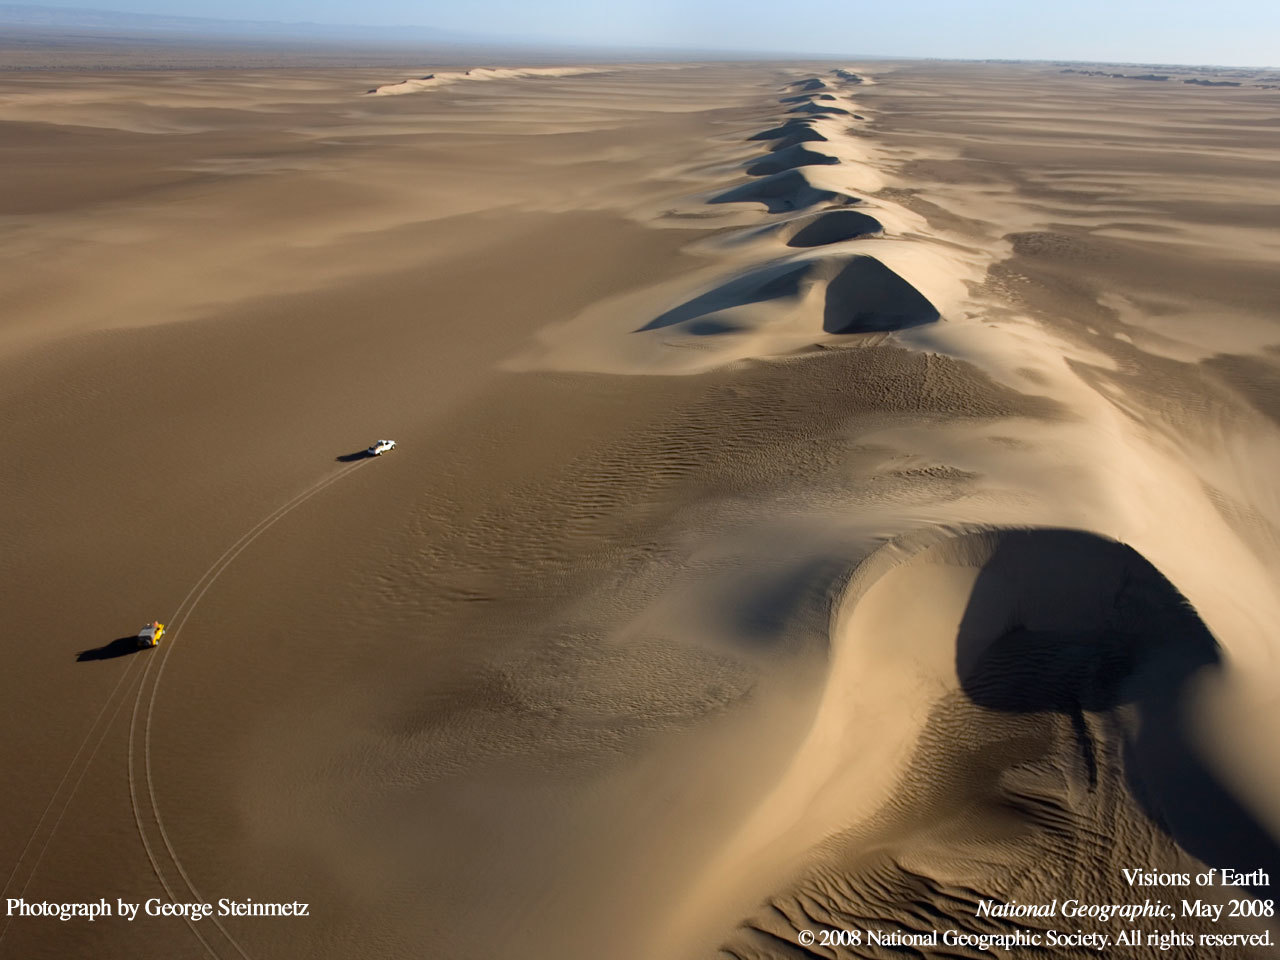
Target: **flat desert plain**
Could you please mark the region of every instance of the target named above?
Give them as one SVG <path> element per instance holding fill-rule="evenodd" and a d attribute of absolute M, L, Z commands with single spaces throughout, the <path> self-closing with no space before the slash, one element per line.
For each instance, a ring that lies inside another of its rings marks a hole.
<path fill-rule="evenodd" d="M 1260 877 L 1239 888 L 1178 881 L 1211 867 L 1279 874 L 1280 673 L 1280 90 L 1089 75 L 1044 64 L 767 63 L 445 66 L 12 70 L 0 76 L 0 496 L 2 519 L 0 866 L 5 898 L 34 903 L 308 903 L 308 917 L 0 918 L 0 958 L 383 958 L 680 960 L 902 955 L 885 946 L 800 946 L 802 931 L 1168 931 L 1266 936 L 1275 919 L 1183 916 L 1181 900 L 1275 899 Z M 1169 903 L 1177 919 L 984 918 L 980 903 Z M 945 956 L 1099 956 L 1085 942 L 992 953 L 954 945 Z M 157 618 L 168 627 L 158 647 L 137 652 L 132 635 Z M 399 446 L 376 459 L 362 451 L 384 436 Z M 1125 870 L 1173 875 L 1162 884 L 1128 879 Z M 1211 956 L 1270 956 L 1243 945 Z"/>

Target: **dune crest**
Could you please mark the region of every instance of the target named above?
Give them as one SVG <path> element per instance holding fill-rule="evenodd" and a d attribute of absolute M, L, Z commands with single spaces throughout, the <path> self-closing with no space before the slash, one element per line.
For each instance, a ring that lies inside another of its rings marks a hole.
<path fill-rule="evenodd" d="M 813 126 L 814 120 L 806 118 L 791 118 L 779 126 L 753 134 L 748 140 L 762 140 L 796 138 L 798 137 L 816 141 L 821 141 L 827 139 Z"/>
<path fill-rule="evenodd" d="M 939 320 L 938 311 L 913 287 L 879 261 L 870 256 L 848 255 L 795 260 L 766 267 L 739 277 L 667 311 L 637 329 L 639 333 L 677 326 L 685 333 L 702 336 L 718 333 L 744 332 L 748 327 L 734 322 L 730 312 L 738 308 L 779 301 L 797 301 L 803 297 L 822 297 L 821 330 L 827 334 L 840 335 L 897 330 Z"/>
<path fill-rule="evenodd" d="M 806 247 L 823 246 L 863 237 L 883 234 L 884 228 L 880 221 L 870 215 L 854 210 L 845 209 L 828 211 L 792 219 L 779 226 L 780 235 L 785 236 L 788 247 Z"/>
<path fill-rule="evenodd" d="M 898 231 L 920 228 L 912 216 L 890 204 L 866 201 L 850 189 L 856 182 L 879 184 L 865 148 L 843 130 L 855 104 L 845 101 L 849 108 L 816 116 L 782 118 L 780 125 L 746 135 L 745 142 L 766 141 L 766 153 L 743 162 L 748 180 L 704 197 L 705 205 L 746 207 L 732 222 L 755 221 L 757 225 L 695 245 L 719 258 L 730 254 L 731 270 L 689 293 L 674 283 L 603 302 L 543 334 L 543 345 L 509 362 L 517 370 L 544 365 L 624 372 L 699 372 L 742 359 L 790 356 L 820 346 L 855 345 L 870 335 L 885 337 L 938 322 L 963 299 L 961 278 L 973 268 L 952 262 L 937 248 L 897 237 Z M 829 89 L 821 77 L 812 77 L 786 86 L 811 91 Z M 815 249 L 832 248 L 821 255 L 787 256 L 787 249 Z M 781 96 L 778 104 L 784 109 L 796 96 Z M 868 245 L 855 254 L 850 244 Z M 640 314 L 628 328 L 625 317 Z"/>
<path fill-rule="evenodd" d="M 782 172 L 765 176 L 761 179 L 743 184 L 715 196 L 707 202 L 716 204 L 727 203 L 762 203 L 770 214 L 806 209 L 822 202 L 857 203 L 857 198 L 831 190 L 824 189 L 812 183 L 806 174 L 797 170 L 787 169 Z"/>
<path fill-rule="evenodd" d="M 749 162 L 745 171 L 752 176 L 767 176 L 797 167 L 817 165 L 832 165 L 840 163 L 840 158 L 806 148 L 801 144 L 794 144 L 777 150 L 767 157 Z"/>

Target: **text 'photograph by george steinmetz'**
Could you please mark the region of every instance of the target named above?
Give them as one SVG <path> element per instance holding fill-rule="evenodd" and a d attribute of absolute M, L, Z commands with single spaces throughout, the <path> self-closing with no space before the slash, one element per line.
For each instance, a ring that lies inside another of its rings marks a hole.
<path fill-rule="evenodd" d="M 32 0 L 0 6 L 0 693 L 0 960 L 825 960 L 922 958 L 1270 960 L 1280 955 L 1280 630 L 1280 7 L 1259 1 L 1177 2 L 777 4 L 740 0 L 424 4 L 413 0 Z"/>

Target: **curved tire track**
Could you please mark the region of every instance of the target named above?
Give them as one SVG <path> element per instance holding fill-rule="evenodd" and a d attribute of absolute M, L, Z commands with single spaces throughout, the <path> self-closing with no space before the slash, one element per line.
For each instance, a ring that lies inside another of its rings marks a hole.
<path fill-rule="evenodd" d="M 151 819 L 166 853 L 192 898 L 199 903 L 204 899 L 194 885 L 169 836 L 160 813 L 155 788 L 151 746 L 155 703 L 163 673 L 183 628 L 207 592 L 226 569 L 262 535 L 279 521 L 328 487 L 370 462 L 366 459 L 352 464 L 323 479 L 290 500 L 254 525 L 222 554 L 195 583 L 181 602 L 170 620 L 172 626 L 148 695 L 147 681 L 156 658 L 149 660 L 136 696 L 129 731 L 128 775 L 131 803 L 139 836 L 158 881 L 172 900 L 180 899 L 167 879 L 147 832 L 144 819 Z M 243 960 L 250 960 L 249 955 L 215 915 L 209 918 L 215 927 Z M 145 782 L 145 802 L 150 811 L 144 814 L 135 763 L 140 728 L 142 745 L 142 778 Z M 184 919 L 209 956 L 217 960 L 218 954 L 188 917 Z M 145 696 L 147 700 L 145 715 L 141 709 Z"/>

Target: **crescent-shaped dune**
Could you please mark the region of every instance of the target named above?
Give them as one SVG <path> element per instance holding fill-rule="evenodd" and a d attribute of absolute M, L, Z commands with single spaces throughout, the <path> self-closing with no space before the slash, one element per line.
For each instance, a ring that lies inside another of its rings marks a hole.
<path fill-rule="evenodd" d="M 752 176 L 767 176 L 797 167 L 817 165 L 832 165 L 840 163 L 840 158 L 807 149 L 800 144 L 793 144 L 776 150 L 767 157 L 751 162 L 745 171 Z"/>
<path fill-rule="evenodd" d="M 834 106 L 823 106 L 811 102 L 792 107 L 788 112 L 799 114 L 807 114 L 820 116 L 841 115 L 848 115 L 850 111 Z"/>
<path fill-rule="evenodd" d="M 752 181 L 713 196 L 708 202 L 713 204 L 736 203 L 763 203 L 769 213 L 775 213 L 808 208 L 822 202 L 838 202 L 851 203 L 856 201 L 850 196 L 815 186 L 798 170 L 791 169 Z"/>
<path fill-rule="evenodd" d="M 824 141 L 828 139 L 813 127 L 814 120 L 806 118 L 793 118 L 777 126 L 757 133 L 747 138 L 749 141 L 764 140 L 787 139 L 797 142 L 806 141 Z"/>
<path fill-rule="evenodd" d="M 881 810 L 855 830 L 837 830 L 819 843 L 797 879 L 780 888 L 723 946 L 732 957 L 791 957 L 779 944 L 796 942 L 797 931 L 825 926 L 903 936 L 897 948 L 910 950 L 912 938 L 948 929 L 972 936 L 1012 933 L 1015 923 L 1042 931 L 1063 917 L 992 924 L 981 915 L 980 903 L 1060 903 L 1072 884 L 1086 882 L 1090 902 L 1121 903 L 1134 899 L 1123 870 L 1138 861 L 1145 870 L 1184 873 L 1194 866 L 1185 849 L 1209 862 L 1251 862 L 1273 872 L 1280 866 L 1276 843 L 1225 791 L 1186 725 L 1195 684 L 1221 667 L 1222 655 L 1214 637 L 1183 595 L 1137 550 L 1103 536 L 1078 529 L 994 529 L 951 535 L 939 530 L 905 538 L 865 560 L 853 577 L 833 628 L 834 652 L 825 695 L 808 742 L 831 742 L 822 733 L 844 730 L 844 752 L 821 759 L 801 748 L 803 758 L 843 770 L 839 783 L 856 785 L 861 761 L 856 718 L 882 708 L 923 717 L 912 755 L 885 790 Z M 896 702 L 890 703 L 853 670 L 866 659 L 859 648 L 894 649 L 917 677 L 914 685 L 895 684 Z M 1191 933 L 1219 929 L 1212 920 L 1180 919 L 1181 928 Z M 1070 930 L 1114 930 L 1114 925 L 1087 919 L 1069 923 Z M 1158 891 L 1160 899 L 1194 896 L 1190 884 Z M 1143 942 L 1137 956 L 1162 957 L 1159 945 Z M 1044 955 L 1082 957 L 1097 951 L 1066 949 Z M 1072 874 L 1081 858 L 1090 864 L 1087 880 Z M 910 615 L 902 605 L 925 601 Z M 808 767 L 816 785 L 824 773 Z M 1030 948 L 1010 955 L 1040 955 Z"/>
<path fill-rule="evenodd" d="M 826 93 L 808 93 L 780 98 L 779 102 L 784 104 L 801 103 L 817 101 L 834 101 L 837 99 L 834 95 Z"/>
<path fill-rule="evenodd" d="M 657 316 L 635 332 L 643 332 L 681 325 L 688 332 L 700 334 L 733 332 L 741 328 L 732 322 L 732 310 L 750 305 L 798 298 L 804 291 L 815 286 L 823 290 L 821 315 L 814 318 L 813 334 L 843 335 L 901 330 L 940 320 L 939 312 L 917 289 L 874 257 L 862 255 L 838 255 L 771 264 L 736 277 Z M 716 315 L 714 322 L 706 319 Z"/>
<path fill-rule="evenodd" d="M 826 245 L 883 233 L 883 225 L 872 216 L 855 210 L 834 210 L 805 216 L 788 221 L 780 230 L 790 247 L 812 247 Z"/>

